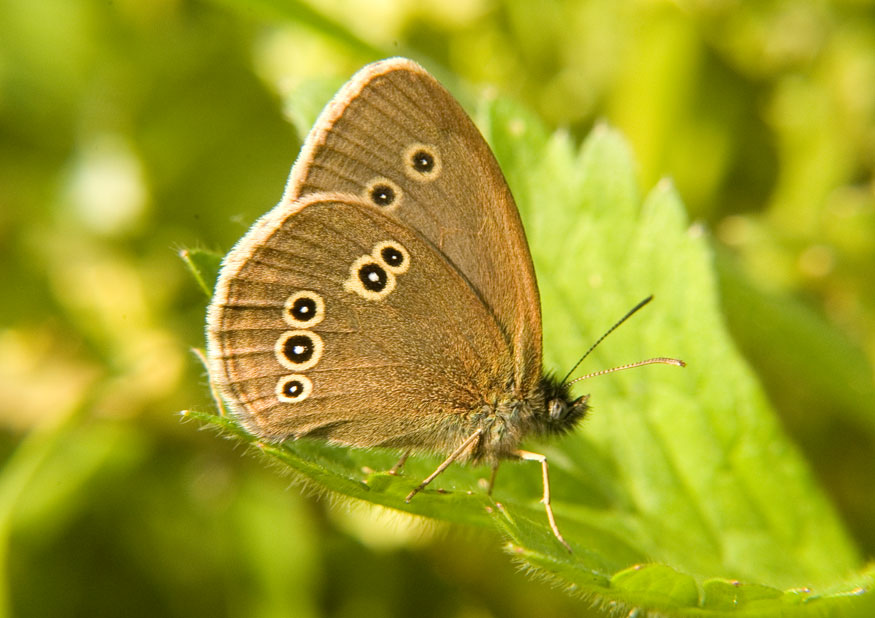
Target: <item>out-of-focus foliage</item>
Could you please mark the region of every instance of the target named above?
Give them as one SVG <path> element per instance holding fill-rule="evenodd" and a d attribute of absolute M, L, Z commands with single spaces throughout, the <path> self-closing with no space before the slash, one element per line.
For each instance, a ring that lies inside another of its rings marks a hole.
<path fill-rule="evenodd" d="M 524 102 L 551 127 L 565 127 L 580 140 L 601 117 L 624 133 L 632 144 L 643 188 L 670 174 L 686 204 L 716 235 L 727 320 L 829 495 L 834 499 L 863 556 L 875 555 L 875 409 L 871 370 L 875 349 L 875 19 L 866 0 L 734 2 L 529 2 L 225 0 L 218 2 L 116 0 L 0 0 L 0 275 L 5 292 L 0 311 L 0 408 L 3 466 L 0 476 L 0 613 L 20 615 L 247 615 L 582 615 L 584 606 L 512 571 L 494 538 L 478 533 L 445 535 L 433 527 L 305 497 L 274 472 L 214 435 L 178 421 L 175 410 L 211 406 L 202 370 L 187 348 L 202 345 L 204 297 L 175 254 L 183 246 L 227 250 L 253 219 L 276 202 L 298 147 L 295 116 L 284 118 L 284 102 L 324 81 L 326 94 L 367 61 L 400 53 L 425 63 L 463 99 L 485 85 Z"/>

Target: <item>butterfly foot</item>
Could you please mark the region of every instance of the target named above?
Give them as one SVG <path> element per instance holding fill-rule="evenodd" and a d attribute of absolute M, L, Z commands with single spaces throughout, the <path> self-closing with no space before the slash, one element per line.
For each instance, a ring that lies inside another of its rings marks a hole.
<path fill-rule="evenodd" d="M 385 472 L 390 475 L 396 476 L 400 474 L 401 469 L 410 455 L 410 451 L 407 449 L 393 467 Z"/>
<path fill-rule="evenodd" d="M 491 496 L 495 482 L 497 472 L 499 464 L 496 460 L 491 467 L 491 472 L 489 480 L 483 479 L 482 480 L 485 485 L 486 492 L 488 496 Z"/>
<path fill-rule="evenodd" d="M 421 491 L 428 483 L 422 483 L 418 486 L 407 495 L 405 499 L 405 503 L 409 503 L 415 495 Z"/>

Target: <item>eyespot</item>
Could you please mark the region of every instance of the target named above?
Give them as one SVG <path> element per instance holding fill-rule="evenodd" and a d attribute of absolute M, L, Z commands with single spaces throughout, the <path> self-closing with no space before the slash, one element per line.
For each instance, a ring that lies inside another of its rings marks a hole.
<path fill-rule="evenodd" d="M 357 273 L 360 284 L 366 289 L 372 292 L 379 293 L 383 291 L 386 287 L 388 282 L 388 274 L 381 265 L 374 263 L 362 264 Z"/>
<path fill-rule="evenodd" d="M 321 295 L 309 290 L 301 290 L 291 295 L 286 301 L 284 305 L 283 317 L 290 326 L 301 328 L 309 328 L 317 324 L 323 320 L 325 315 L 325 308 L 324 301 Z"/>
<path fill-rule="evenodd" d="M 399 243 L 392 241 L 384 241 L 377 244 L 371 253 L 372 257 L 382 263 L 388 271 L 396 275 L 406 273 L 410 266 L 410 256 L 408 251 Z"/>
<path fill-rule="evenodd" d="M 360 256 L 351 266 L 349 277 L 344 284 L 344 290 L 355 293 L 368 300 L 381 300 L 394 290 L 396 282 L 393 272 L 385 265 L 371 255 Z"/>
<path fill-rule="evenodd" d="M 437 149 L 428 145 L 417 143 L 408 147 L 403 154 L 403 160 L 405 173 L 412 179 L 422 182 L 426 182 L 434 180 L 440 175 L 442 168 L 442 163 Z"/>
<path fill-rule="evenodd" d="M 320 360 L 323 350 L 323 342 L 320 336 L 310 331 L 304 330 L 285 331 L 277 340 L 275 346 L 275 355 L 279 363 L 290 370 L 302 371 L 315 366 Z"/>
<path fill-rule="evenodd" d="M 403 193 L 399 186 L 387 178 L 379 177 L 372 180 L 365 189 L 364 196 L 370 202 L 383 209 L 390 210 L 394 210 L 400 205 L 403 197 Z"/>
<path fill-rule="evenodd" d="M 279 401 L 285 403 L 297 403 L 302 401 L 309 397 L 312 392 L 313 386 L 312 382 L 308 377 L 298 374 L 284 376 L 279 379 L 276 386 L 276 396 Z"/>

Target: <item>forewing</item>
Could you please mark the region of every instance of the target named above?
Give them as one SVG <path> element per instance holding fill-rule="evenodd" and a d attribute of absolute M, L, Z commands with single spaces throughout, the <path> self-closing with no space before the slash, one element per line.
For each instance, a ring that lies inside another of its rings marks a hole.
<path fill-rule="evenodd" d="M 462 273 L 493 314 L 514 350 L 515 383 L 520 392 L 526 392 L 539 381 L 541 369 L 541 328 L 540 305 L 532 262 L 517 208 L 493 154 L 470 118 L 444 87 L 416 63 L 398 57 L 366 66 L 341 90 L 320 116 L 292 171 L 284 200 L 287 204 L 315 192 L 340 192 L 356 194 L 418 231 Z"/>

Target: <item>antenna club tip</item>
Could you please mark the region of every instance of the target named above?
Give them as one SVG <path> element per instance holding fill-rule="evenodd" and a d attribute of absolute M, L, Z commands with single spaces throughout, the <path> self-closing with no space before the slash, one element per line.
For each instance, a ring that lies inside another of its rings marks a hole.
<path fill-rule="evenodd" d="M 679 359 L 664 357 L 649 359 L 648 361 L 644 361 L 648 364 L 656 364 L 654 363 L 672 365 L 680 367 L 686 367 L 687 363 L 684 361 Z"/>
<path fill-rule="evenodd" d="M 663 357 L 658 357 L 619 366 L 584 375 L 567 382 L 570 385 L 582 380 L 615 372 L 654 364 L 664 364 L 685 367 L 687 363 L 678 359 Z"/>

